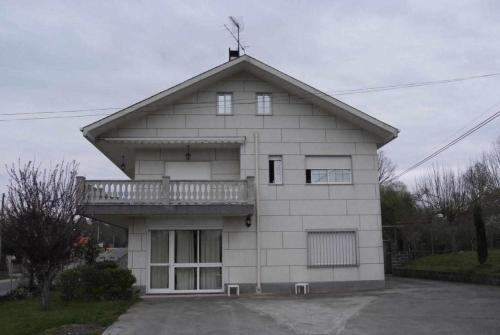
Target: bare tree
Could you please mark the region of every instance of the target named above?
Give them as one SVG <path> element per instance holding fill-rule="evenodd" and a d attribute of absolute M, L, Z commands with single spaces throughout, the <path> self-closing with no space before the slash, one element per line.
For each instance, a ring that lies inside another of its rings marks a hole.
<path fill-rule="evenodd" d="M 491 186 L 497 189 L 500 189 L 500 138 L 499 136 L 495 142 L 494 142 L 491 150 L 483 155 L 483 159 L 488 169 L 491 176 Z"/>
<path fill-rule="evenodd" d="M 384 151 L 379 151 L 377 156 L 378 162 L 379 180 L 379 184 L 381 185 L 385 185 L 390 184 L 393 180 L 395 176 L 395 172 L 396 166 L 385 154 Z"/>
<path fill-rule="evenodd" d="M 48 309 L 50 286 L 56 275 L 70 260 L 80 234 L 80 225 L 76 211 L 78 200 L 78 189 L 76 179 L 77 166 L 74 162 L 66 164 L 62 163 L 49 170 L 42 170 L 30 162 L 22 166 L 20 162 L 7 169 L 10 178 L 3 217 L 0 224 L 4 239 L 12 245 L 17 258 L 22 259 L 29 272 L 33 274 L 35 282 L 41 293 L 42 305 L 44 309 Z"/>
<path fill-rule="evenodd" d="M 446 220 L 450 225 L 454 226 L 458 223 L 457 219 L 467 211 L 467 196 L 465 190 L 464 180 L 460 174 L 450 170 L 433 166 L 432 170 L 426 175 L 422 177 L 416 182 L 417 198 L 422 205 L 430 210 L 435 214 L 442 214 Z M 456 242 L 454 232 L 452 235 L 452 249 L 456 252 Z"/>

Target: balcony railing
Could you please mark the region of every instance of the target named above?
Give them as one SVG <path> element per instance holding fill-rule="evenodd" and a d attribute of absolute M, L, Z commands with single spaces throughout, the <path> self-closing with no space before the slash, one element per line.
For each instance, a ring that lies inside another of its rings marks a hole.
<path fill-rule="evenodd" d="M 81 194 L 82 204 L 86 205 L 93 204 L 129 204 L 138 205 L 142 204 L 175 205 L 225 204 L 253 204 L 255 195 L 254 182 L 254 177 L 249 177 L 244 180 L 172 180 L 168 177 L 164 177 L 160 180 L 87 180 L 83 177 L 78 177 L 79 186 Z"/>

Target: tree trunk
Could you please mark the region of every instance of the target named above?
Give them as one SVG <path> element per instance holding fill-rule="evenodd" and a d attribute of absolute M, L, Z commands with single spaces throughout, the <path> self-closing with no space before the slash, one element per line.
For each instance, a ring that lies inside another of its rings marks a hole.
<path fill-rule="evenodd" d="M 488 252 L 487 239 L 486 235 L 485 226 L 482 216 L 482 208 L 480 203 L 476 202 L 473 209 L 473 216 L 476 233 L 477 247 L 478 260 L 480 264 L 484 264 L 487 260 L 488 256 Z"/>
<path fill-rule="evenodd" d="M 458 252 L 457 241 L 457 236 L 456 238 L 457 232 L 456 226 L 453 225 L 455 224 L 451 224 L 450 235 L 451 249 L 454 253 Z"/>
<path fill-rule="evenodd" d="M 51 280 L 49 275 L 48 277 L 44 278 L 42 283 L 40 283 L 41 285 L 41 295 L 42 309 L 44 310 L 48 310 L 49 306 L 49 300 L 50 290 Z"/>

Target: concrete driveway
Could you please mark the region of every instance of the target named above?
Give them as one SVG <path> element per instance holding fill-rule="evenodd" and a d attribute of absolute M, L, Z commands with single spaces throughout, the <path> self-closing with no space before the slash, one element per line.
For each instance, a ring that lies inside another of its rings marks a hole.
<path fill-rule="evenodd" d="M 420 334 L 500 334 L 500 288 L 497 287 L 397 278 L 387 280 L 387 289 L 382 290 L 340 295 L 311 295 L 307 297 L 261 296 L 251 296 L 236 298 L 215 297 L 187 298 L 148 298 L 135 305 L 114 324 L 104 332 L 105 335 L 152 334 L 324 334 L 356 335 L 361 334 L 402 334 L 407 335 Z"/>
<path fill-rule="evenodd" d="M 4 280 L 0 280 L 0 296 L 2 296 L 10 292 L 11 290 L 16 288 L 18 284 L 18 280 L 16 279 L 10 280 L 12 279 L 2 279 Z"/>

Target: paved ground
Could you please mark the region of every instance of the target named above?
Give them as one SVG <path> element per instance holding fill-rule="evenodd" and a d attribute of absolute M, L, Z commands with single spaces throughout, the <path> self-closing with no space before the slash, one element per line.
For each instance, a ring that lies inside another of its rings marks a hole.
<path fill-rule="evenodd" d="M 105 331 L 103 335 L 156 334 L 278 334 L 328 334 L 349 335 L 372 334 L 410 335 L 435 334 L 500 334 L 500 288 L 497 287 L 397 278 L 387 280 L 387 289 L 346 295 L 311 295 L 307 297 L 255 296 L 235 298 L 214 297 L 194 298 L 158 298 L 144 300 L 134 306 L 113 325 Z"/>
<path fill-rule="evenodd" d="M 2 279 L 4 280 L 0 280 L 0 296 L 7 294 L 11 289 L 12 288 L 16 288 L 17 286 L 17 280 L 13 280 L 12 282 L 12 284 L 10 279 Z"/>

